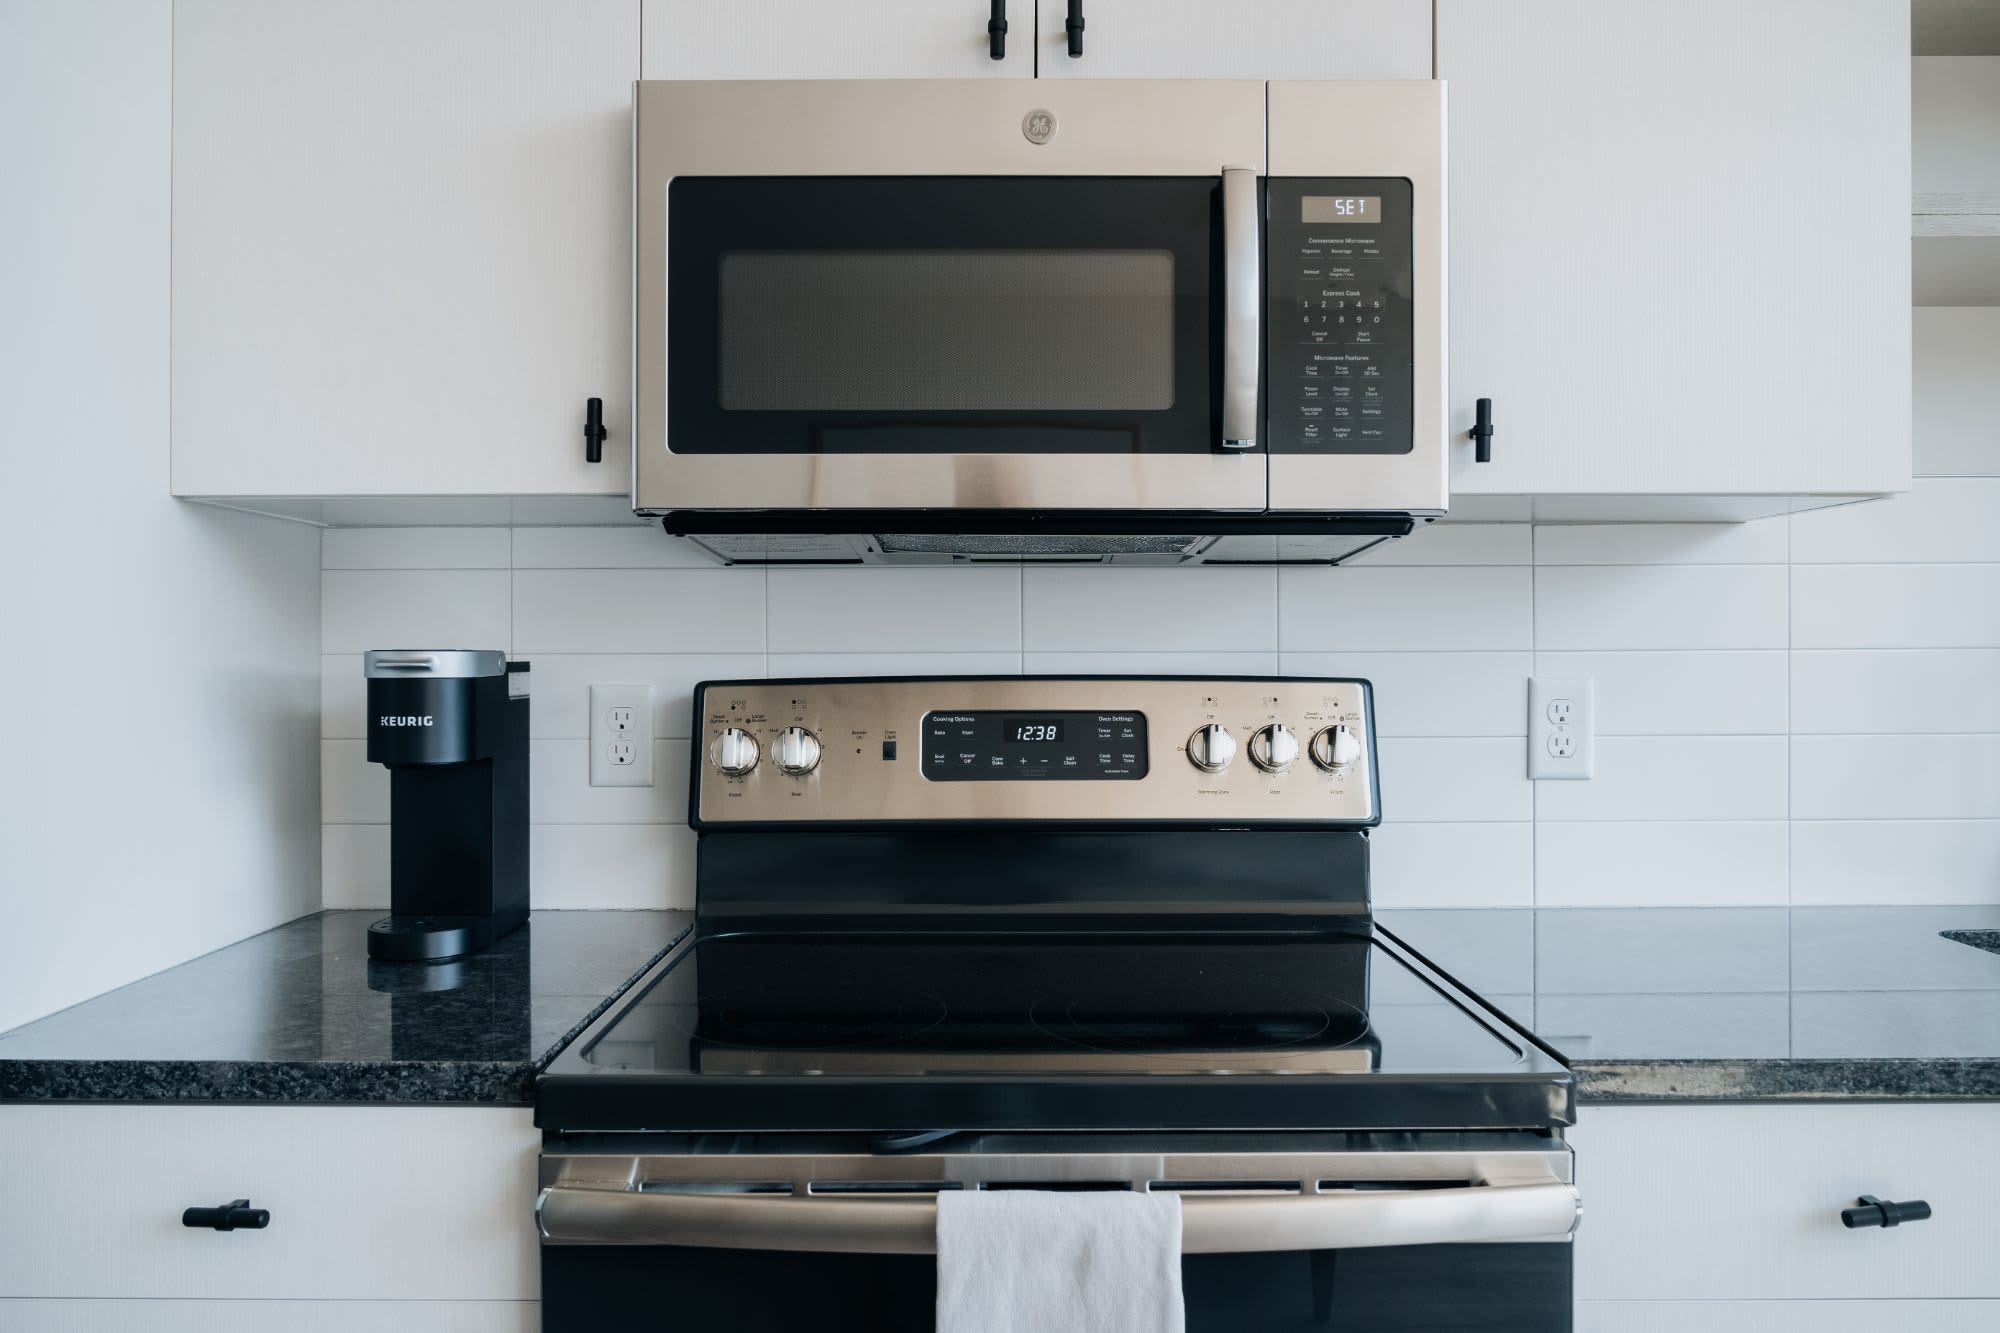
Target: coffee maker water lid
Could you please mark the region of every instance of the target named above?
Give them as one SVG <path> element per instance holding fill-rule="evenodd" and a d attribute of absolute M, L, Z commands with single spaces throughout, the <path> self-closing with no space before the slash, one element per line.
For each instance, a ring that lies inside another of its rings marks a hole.
<path fill-rule="evenodd" d="M 496 650 L 434 649 L 369 650 L 364 657 L 364 675 L 370 679 L 419 678 L 470 678 L 503 675 L 507 669 L 505 652 Z"/>

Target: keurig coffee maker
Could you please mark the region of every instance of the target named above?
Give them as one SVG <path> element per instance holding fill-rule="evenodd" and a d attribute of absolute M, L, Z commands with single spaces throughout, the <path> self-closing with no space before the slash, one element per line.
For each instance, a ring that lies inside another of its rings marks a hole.
<path fill-rule="evenodd" d="M 384 764 L 391 773 L 391 914 L 368 928 L 369 955 L 382 960 L 439 961 L 476 952 L 524 922 L 528 906 L 529 806 L 529 711 L 527 662 L 509 662 L 499 650 L 387 650 L 367 652 L 368 761 Z"/>

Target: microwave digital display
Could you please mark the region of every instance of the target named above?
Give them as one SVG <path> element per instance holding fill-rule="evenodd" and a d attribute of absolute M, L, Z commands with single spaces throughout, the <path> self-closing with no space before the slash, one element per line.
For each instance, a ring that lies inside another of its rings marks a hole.
<path fill-rule="evenodd" d="M 1349 222 L 1374 224 L 1383 221 L 1382 198 L 1378 196 L 1346 196 L 1308 195 L 1301 198 L 1301 222 L 1307 224 Z"/>

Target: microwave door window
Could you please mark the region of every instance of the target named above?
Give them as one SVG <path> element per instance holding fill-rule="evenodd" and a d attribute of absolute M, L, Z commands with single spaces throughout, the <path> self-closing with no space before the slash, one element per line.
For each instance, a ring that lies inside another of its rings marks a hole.
<path fill-rule="evenodd" d="M 873 414 L 1070 411 L 1163 412 L 1174 407 L 1174 255 L 1168 250 L 1044 249 L 1040 250 L 917 250 L 735 251 L 721 255 L 718 298 L 719 397 L 722 410 Z"/>
<path fill-rule="evenodd" d="M 1207 453 L 1215 446 L 1219 392 L 1218 182 L 1214 179 L 918 178 L 680 178 L 669 187 L 669 438 L 676 453 Z"/>

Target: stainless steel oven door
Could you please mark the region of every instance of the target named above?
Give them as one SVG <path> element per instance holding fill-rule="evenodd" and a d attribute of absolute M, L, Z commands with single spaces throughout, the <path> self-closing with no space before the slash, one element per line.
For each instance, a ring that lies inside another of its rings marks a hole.
<path fill-rule="evenodd" d="M 637 86 L 634 508 L 640 511 L 939 509 L 1262 511 L 1267 503 L 1266 469 L 1258 438 L 1261 284 L 1259 180 L 1265 159 L 1264 84 L 1232 81 L 1004 82 L 734 82 L 645 82 Z"/>
<path fill-rule="evenodd" d="M 1527 1133 L 1450 1135 L 1237 1135 L 1153 1145 L 1125 1135 L 1123 1151 L 1090 1141 L 1099 1136 L 985 1136 L 965 1150 L 898 1153 L 762 1150 L 711 1152 L 546 1154 L 537 1215 L 542 1239 L 544 1329 L 559 1333 L 659 1300 L 660 1282 L 673 1277 L 676 1328 L 752 1333 L 810 1322 L 830 1329 L 925 1330 L 934 1286 L 935 1200 L 940 1190 L 1018 1188 L 1173 1190 L 1183 1199 L 1183 1285 L 1191 1331 L 1326 1327 L 1332 1309 L 1343 1312 L 1334 1326 L 1390 1329 L 1474 1326 L 1510 1333 L 1566 1331 L 1571 1297 L 1570 1237 L 1581 1213 L 1563 1143 Z"/>

